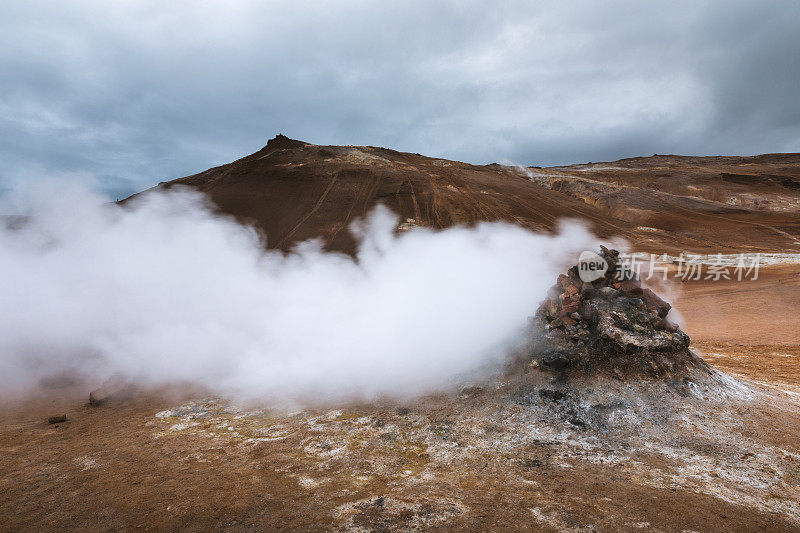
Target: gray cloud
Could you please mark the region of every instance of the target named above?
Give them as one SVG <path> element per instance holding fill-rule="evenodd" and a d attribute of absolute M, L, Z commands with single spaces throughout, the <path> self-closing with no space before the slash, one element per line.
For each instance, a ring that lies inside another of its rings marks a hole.
<path fill-rule="evenodd" d="M 119 197 L 162 180 L 183 176 L 255 151 L 277 132 L 316 143 L 377 145 L 479 163 L 504 160 L 543 165 L 604 160 L 655 153 L 736 154 L 800 150 L 800 4 L 793 2 L 544 2 L 396 2 L 304 2 L 302 6 L 273 2 L 242 1 L 181 3 L 90 1 L 46 4 L 24 0 L 8 0 L 0 9 L 0 158 L 0 190 L 39 176 L 94 176 L 100 189 Z"/>

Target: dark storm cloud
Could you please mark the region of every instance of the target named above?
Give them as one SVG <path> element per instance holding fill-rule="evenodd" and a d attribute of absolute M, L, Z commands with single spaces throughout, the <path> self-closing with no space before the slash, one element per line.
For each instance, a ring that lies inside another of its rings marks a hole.
<path fill-rule="evenodd" d="M 473 162 L 509 161 L 542 165 L 604 160 L 656 153 L 713 154 L 800 151 L 800 4 L 793 2 L 521 2 L 499 3 L 463 2 L 302 2 L 299 6 L 280 2 L 99 2 L 42 3 L 23 0 L 5 2 L 0 10 L 0 189 L 42 176 L 92 179 L 112 195 L 121 196 L 163 180 L 183 176 L 255 151 L 277 132 L 316 143 L 378 145 Z"/>

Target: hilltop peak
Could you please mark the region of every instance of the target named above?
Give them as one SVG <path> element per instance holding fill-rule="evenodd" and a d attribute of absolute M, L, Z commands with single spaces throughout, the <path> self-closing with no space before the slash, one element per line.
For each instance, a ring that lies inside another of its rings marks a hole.
<path fill-rule="evenodd" d="M 303 147 L 307 145 L 305 142 L 297 140 L 292 139 L 280 133 L 273 138 L 268 141 L 266 147 L 264 148 L 273 150 L 278 149 L 288 149 L 299 148 Z"/>

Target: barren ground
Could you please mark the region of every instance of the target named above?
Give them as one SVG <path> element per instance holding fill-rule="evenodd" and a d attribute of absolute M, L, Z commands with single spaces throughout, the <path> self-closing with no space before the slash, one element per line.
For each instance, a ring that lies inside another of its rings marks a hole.
<path fill-rule="evenodd" d="M 632 397 L 617 383 L 594 384 L 607 390 L 595 405 L 612 405 L 609 397 L 638 406 L 620 417 L 632 417 L 633 427 L 620 420 L 599 422 L 604 429 L 564 423 L 553 400 L 534 393 L 548 387 L 546 379 L 533 377 L 406 404 L 367 405 L 287 414 L 234 406 L 199 392 L 141 391 L 98 408 L 87 405 L 87 384 L 48 389 L 45 396 L 4 402 L 0 428 L 0 505 L 4 530 L 109 529 L 395 529 L 474 530 L 480 528 L 562 530 L 800 530 L 800 326 L 784 308 L 793 304 L 800 268 L 782 265 L 737 292 L 715 282 L 687 283 L 679 303 L 697 347 L 714 366 L 744 380 L 717 399 L 702 392 L 647 411 L 647 397 Z M 669 412 L 668 418 L 649 427 L 641 424 L 659 410 Z M 49 426 L 46 417 L 65 411 L 68 422 Z"/>
<path fill-rule="evenodd" d="M 766 267 L 756 281 L 685 282 L 676 303 L 695 347 L 720 372 L 679 383 L 629 383 L 599 377 L 565 390 L 549 375 L 536 371 L 477 384 L 462 391 L 399 404 L 390 402 L 287 413 L 236 405 L 197 390 L 138 390 L 99 407 L 89 406 L 87 393 L 98 383 L 55 383 L 30 396 L 6 398 L 0 409 L 0 530 L 341 530 L 384 531 L 408 530 L 677 531 L 800 531 L 800 317 L 800 264 Z M 322 233 L 334 249 L 352 249 L 344 225 L 380 200 L 417 225 L 443 226 L 498 218 L 536 229 L 550 229 L 559 216 L 580 216 L 602 235 L 621 235 L 646 251 L 797 251 L 800 217 L 794 180 L 798 175 L 798 155 L 683 160 L 674 156 L 523 172 L 509 167 L 478 167 L 369 147 L 318 147 L 281 139 L 248 158 L 179 181 L 210 193 L 222 210 L 259 225 L 271 246 L 287 248 L 295 241 Z M 66 413 L 65 423 L 47 424 L 48 416 Z"/>

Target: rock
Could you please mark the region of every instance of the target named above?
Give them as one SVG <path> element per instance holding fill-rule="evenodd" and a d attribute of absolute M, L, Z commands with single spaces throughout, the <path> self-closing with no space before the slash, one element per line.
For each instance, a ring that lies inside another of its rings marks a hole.
<path fill-rule="evenodd" d="M 639 297 L 643 295 L 643 290 L 639 283 L 631 280 L 626 280 L 621 282 L 619 287 L 619 291 L 626 295 L 635 297 Z"/>
<path fill-rule="evenodd" d="M 461 388 L 460 395 L 469 397 L 474 396 L 481 394 L 484 390 L 484 388 L 480 386 L 474 385 L 470 385 L 472 386 L 468 386 Z"/>
<path fill-rule="evenodd" d="M 592 283 L 585 283 L 581 286 L 580 295 L 581 298 L 592 298 L 597 294 L 598 290 Z"/>
<path fill-rule="evenodd" d="M 575 265 L 568 270 L 568 276 L 572 284 L 576 286 L 576 287 L 581 286 L 583 282 L 580 278 L 579 271 L 577 265 Z"/>
<path fill-rule="evenodd" d="M 562 316 L 567 316 L 574 312 L 578 311 L 579 307 L 579 302 L 570 302 L 563 305 L 559 315 Z"/>
<path fill-rule="evenodd" d="M 568 296 L 572 296 L 579 293 L 579 289 L 573 285 L 570 285 L 565 291 L 565 292 Z"/>
<path fill-rule="evenodd" d="M 619 291 L 609 286 L 607 286 L 600 289 L 599 292 L 602 297 L 607 299 L 611 299 L 615 298 L 619 295 Z"/>
<path fill-rule="evenodd" d="M 555 402 L 559 401 L 567 397 L 567 393 L 561 390 L 551 389 L 540 389 L 538 392 L 540 398 L 549 400 Z"/>
<path fill-rule="evenodd" d="M 66 413 L 61 415 L 55 415 L 48 418 L 48 423 L 51 424 L 56 424 L 65 422 L 67 419 Z"/>
<path fill-rule="evenodd" d="M 576 415 L 572 415 L 567 421 L 574 426 L 579 428 L 584 429 L 588 428 L 588 424 Z"/>
<path fill-rule="evenodd" d="M 649 308 L 654 308 L 657 312 L 658 316 L 662 318 L 666 317 L 671 308 L 671 305 L 657 295 L 650 289 L 644 288 L 643 290 L 642 299 Z"/>
<path fill-rule="evenodd" d="M 566 368 L 570 363 L 570 359 L 564 353 L 556 352 L 551 352 L 553 353 L 546 354 L 540 363 L 542 368 L 547 368 L 556 370 L 560 370 Z"/>
<path fill-rule="evenodd" d="M 114 396 L 122 392 L 126 387 L 126 382 L 120 375 L 114 375 L 103 383 L 101 387 L 89 393 L 89 403 L 93 406 L 100 406 Z"/>

